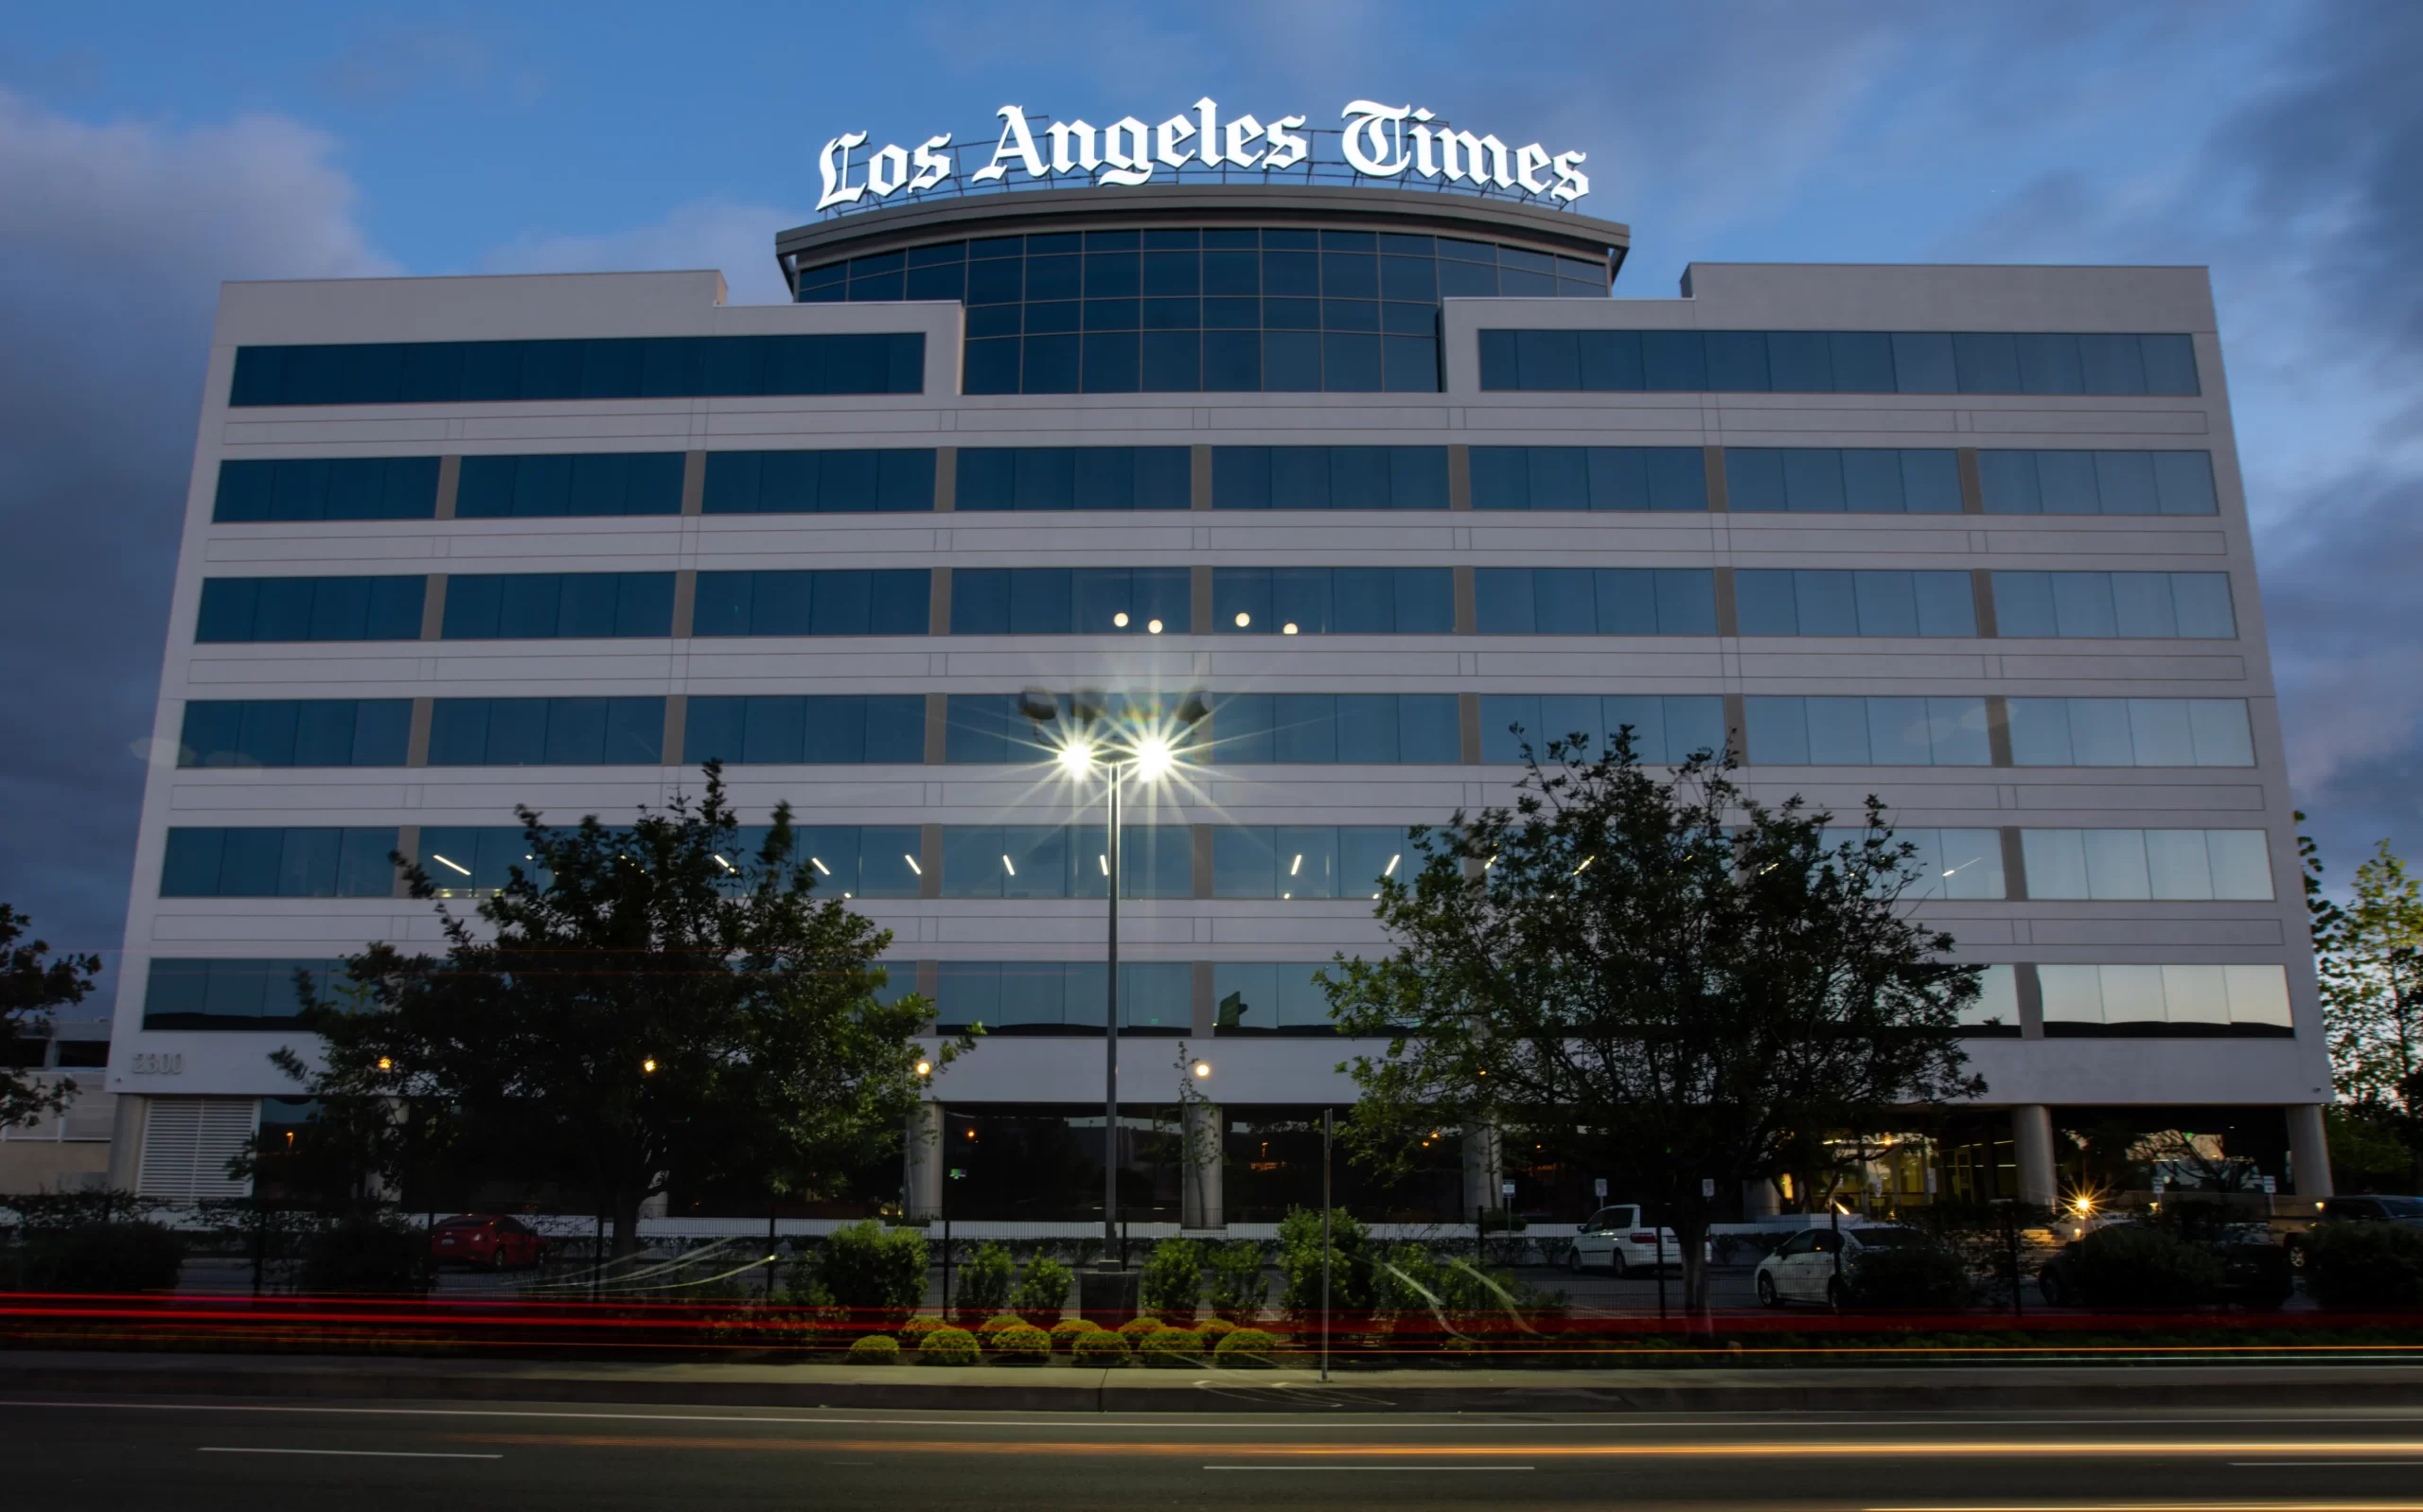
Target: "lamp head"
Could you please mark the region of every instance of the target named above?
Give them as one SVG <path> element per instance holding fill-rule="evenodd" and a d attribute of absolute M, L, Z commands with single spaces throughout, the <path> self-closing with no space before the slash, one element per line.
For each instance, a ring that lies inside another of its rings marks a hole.
<path fill-rule="evenodd" d="M 1150 782 L 1166 774 L 1174 763 L 1174 753 L 1168 741 L 1159 735 L 1148 735 L 1140 740 L 1135 747 L 1133 760 L 1135 771 L 1140 780 Z"/>
<path fill-rule="evenodd" d="M 1040 688 L 1032 687 L 1022 690 L 1018 696 L 1019 712 L 1032 721 L 1040 724 L 1051 723 L 1058 718 L 1059 711 L 1057 700 L 1050 691 Z"/>
<path fill-rule="evenodd" d="M 1066 774 L 1072 777 L 1081 776 L 1090 769 L 1093 764 L 1093 750 L 1089 742 L 1081 738 L 1074 738 L 1062 745 L 1055 753 L 1055 760 Z"/>
<path fill-rule="evenodd" d="M 1208 703 L 1200 691 L 1192 691 L 1185 695 L 1175 712 L 1174 718 L 1176 725 L 1180 730 L 1190 729 L 1203 721 L 1210 713 Z"/>

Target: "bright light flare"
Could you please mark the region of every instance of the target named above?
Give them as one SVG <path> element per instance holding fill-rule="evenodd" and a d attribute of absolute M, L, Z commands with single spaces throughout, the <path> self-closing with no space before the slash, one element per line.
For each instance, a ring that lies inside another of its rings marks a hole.
<path fill-rule="evenodd" d="M 1138 741 L 1134 750 L 1133 763 L 1136 775 L 1142 781 L 1148 782 L 1157 781 L 1170 770 L 1175 761 L 1175 753 L 1168 740 L 1160 735 L 1148 735 Z"/>
<path fill-rule="evenodd" d="M 1054 756 L 1056 762 L 1066 773 L 1071 776 L 1082 775 L 1090 769 L 1094 762 L 1094 753 L 1091 745 L 1083 741 L 1071 741 L 1059 747 Z"/>
<path fill-rule="evenodd" d="M 932 1069 L 929 1060 L 921 1059 L 915 1063 L 914 1071 L 917 1076 L 922 1077 L 929 1075 Z"/>
<path fill-rule="evenodd" d="M 1192 1066 L 1192 1074 L 1197 1081 L 1208 1079 L 1212 1073 L 1212 1067 L 1208 1062 L 1197 1060 Z"/>

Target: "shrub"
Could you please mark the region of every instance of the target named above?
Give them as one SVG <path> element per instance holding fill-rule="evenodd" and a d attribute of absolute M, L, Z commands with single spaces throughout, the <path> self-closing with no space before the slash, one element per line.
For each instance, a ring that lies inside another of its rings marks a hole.
<path fill-rule="evenodd" d="M 297 1277 L 298 1290 L 308 1293 L 427 1293 L 433 1270 L 425 1233 L 376 1219 L 345 1220 L 319 1230 L 307 1239 Z"/>
<path fill-rule="evenodd" d="M 920 1315 L 909 1319 L 894 1329 L 893 1333 L 905 1347 L 917 1348 L 927 1336 L 948 1326 L 945 1320 L 929 1315 Z"/>
<path fill-rule="evenodd" d="M 995 1340 L 998 1335 L 1011 1328 L 1029 1327 L 1022 1319 L 1014 1313 L 1003 1312 L 987 1319 L 974 1330 L 982 1345 L 988 1349 L 996 1347 Z"/>
<path fill-rule="evenodd" d="M 2071 1277 L 2079 1301 L 2088 1307 L 2131 1310 L 2172 1309 L 2210 1302 L 2219 1297 L 2222 1280 L 2221 1265 L 2214 1256 L 2158 1229 L 2136 1225 L 2118 1225 L 2089 1232 L 2070 1252 Z"/>
<path fill-rule="evenodd" d="M 1055 1347 L 1072 1348 L 1077 1338 L 1087 1335 L 1105 1332 L 1100 1327 L 1089 1320 L 1080 1318 L 1063 1321 L 1049 1328 L 1049 1335 Z"/>
<path fill-rule="evenodd" d="M 1148 1314 L 1141 1314 L 1117 1327 L 1116 1331 L 1126 1342 L 1132 1345 L 1147 1335 L 1167 1326 L 1158 1317 Z"/>
<path fill-rule="evenodd" d="M 885 1229 L 873 1219 L 837 1229 L 829 1238 L 819 1259 L 817 1280 L 838 1307 L 875 1324 L 895 1328 L 923 1302 L 928 1279 L 928 1249 L 923 1232 L 910 1228 Z"/>
<path fill-rule="evenodd" d="M 1044 1330 L 1021 1322 L 1016 1323 L 992 1334 L 985 1345 L 1002 1363 L 1047 1363 L 1052 1351 L 1052 1338 Z"/>
<path fill-rule="evenodd" d="M 1219 1341 L 1229 1333 L 1235 1331 L 1239 1325 L 1225 1318 L 1215 1316 L 1198 1324 L 1195 1330 L 1202 1335 L 1208 1347 L 1215 1347 Z"/>
<path fill-rule="evenodd" d="M 874 1334 L 860 1338 L 852 1345 L 847 1353 L 847 1363 L 858 1364 L 896 1364 L 901 1352 L 898 1341 L 890 1334 Z"/>
<path fill-rule="evenodd" d="M 1268 1278 L 1265 1272 L 1266 1255 L 1263 1245 L 1255 1241 L 1236 1241 L 1211 1248 L 1205 1263 L 1206 1299 L 1216 1317 L 1242 1325 L 1258 1317 L 1268 1296 Z"/>
<path fill-rule="evenodd" d="M 1969 1305 L 1973 1288 L 1966 1264 L 1947 1247 L 1927 1244 L 1900 1249 L 1877 1249 L 1863 1252 L 1848 1278 L 1851 1302 L 1857 1307 L 1877 1310 L 1957 1310 Z"/>
<path fill-rule="evenodd" d="M 2307 1275 L 2308 1288 L 2320 1306 L 2336 1310 L 2404 1310 L 2423 1308 L 2423 1232 L 2390 1223 L 2329 1223 L 2317 1226 L 2307 1238 Z"/>
<path fill-rule="evenodd" d="M 965 1329 L 946 1327 L 932 1330 L 926 1335 L 918 1348 L 918 1363 L 922 1365 L 971 1365 L 977 1363 L 979 1354 L 976 1337 Z"/>
<path fill-rule="evenodd" d="M 1165 1327 L 1144 1336 L 1136 1345 L 1137 1358 L 1143 1365 L 1184 1369 L 1198 1364 L 1206 1347 L 1202 1335 L 1190 1329 Z"/>
<path fill-rule="evenodd" d="M 1157 1242 L 1140 1275 L 1140 1300 L 1145 1311 L 1179 1324 L 1192 1323 L 1201 1293 L 1203 1262 L 1202 1246 L 1193 1239 L 1170 1238 Z"/>
<path fill-rule="evenodd" d="M 1282 1343 L 1277 1335 L 1258 1328 L 1236 1328 L 1219 1339 L 1213 1352 L 1213 1363 L 1218 1366 L 1229 1368 L 1268 1368 L 1277 1364 L 1276 1354 Z"/>
<path fill-rule="evenodd" d="M 1008 1249 L 999 1242 L 986 1241 L 957 1269 L 951 1310 L 962 1327 L 974 1327 L 981 1321 L 1001 1312 L 1008 1307 L 1016 1265 Z"/>
<path fill-rule="evenodd" d="M 156 1223 L 134 1222 L 97 1222 L 27 1233 L 18 1256 L 16 1289 L 30 1292 L 65 1292 L 116 1293 L 171 1290 L 177 1285 L 186 1243 L 179 1235 Z"/>
<path fill-rule="evenodd" d="M 1071 1352 L 1075 1363 L 1101 1366 L 1123 1366 L 1131 1363 L 1128 1340 L 1120 1333 L 1098 1329 L 1075 1336 L 1071 1342 Z"/>
<path fill-rule="evenodd" d="M 1071 1281 L 1071 1271 L 1056 1260 L 1039 1254 L 1032 1257 L 1017 1282 L 1010 1309 L 1037 1328 L 1052 1329 L 1061 1319 Z"/>
<path fill-rule="evenodd" d="M 1283 1278 L 1282 1308 L 1291 1318 L 1303 1319 L 1317 1315 L 1320 1307 L 1322 1272 L 1321 1214 L 1315 1210 L 1292 1208 L 1280 1224 L 1280 1261 Z M 1373 1296 L 1372 1266 L 1367 1228 L 1351 1215 L 1334 1210 L 1331 1216 L 1331 1307 L 1334 1313 L 1351 1316 L 1371 1312 Z"/>

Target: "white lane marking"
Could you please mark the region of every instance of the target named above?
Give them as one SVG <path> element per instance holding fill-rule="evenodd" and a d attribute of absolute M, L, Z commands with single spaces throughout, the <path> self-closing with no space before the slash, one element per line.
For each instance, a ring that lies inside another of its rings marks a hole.
<path fill-rule="evenodd" d="M 339 1457 L 381 1457 L 460 1460 L 499 1460 L 504 1456 L 500 1453 L 366 1450 L 304 1448 L 236 1447 L 203 1446 L 198 1448 L 197 1452 L 216 1453 L 268 1454 Z"/>
<path fill-rule="evenodd" d="M 1459 1413 L 1413 1414 L 1370 1420 L 1352 1414 L 1305 1419 L 1300 1412 L 1277 1422 L 1265 1420 L 1268 1414 L 1244 1413 L 1175 1424 L 1189 1429 L 1330 1431 L 1340 1428 L 1431 1433 L 1443 1426 L 1503 1431 L 1536 1431 L 1678 1425 L 1706 1428 L 1844 1425 L 1860 1427 L 2041 1426 L 2352 1423 L 2394 1424 L 2423 1421 L 2423 1414 L 2387 1411 L 2357 1415 L 2315 1415 L 2044 1418 L 2007 1415 L 1976 1419 L 1951 1417 L 1881 1418 L 1853 1414 L 1724 1418 L 1687 1413 L 1568 1414 L 1556 1420 L 1538 1420 L 1519 1412 L 1494 1415 L 1521 1418 L 1512 1422 Z M 1106 1419 L 1134 1427 L 1173 1425 L 1175 1419 L 1160 1414 L 1073 1413 L 1047 1419 L 840 1416 L 438 1408 L 363 1407 L 310 1407 L 271 1403 L 207 1403 L 0 1398 L 0 1407 L 203 1413 L 260 1413 L 314 1415 L 356 1415 L 914 1427 L 1095 1428 Z"/>
<path fill-rule="evenodd" d="M 2345 1466 L 2385 1467 L 2409 1467 L 2423 1466 L 2423 1460 L 2410 1458 L 2375 1460 L 2346 1459 L 2280 1460 L 2228 1462 L 2232 1468 L 2332 1468 Z"/>

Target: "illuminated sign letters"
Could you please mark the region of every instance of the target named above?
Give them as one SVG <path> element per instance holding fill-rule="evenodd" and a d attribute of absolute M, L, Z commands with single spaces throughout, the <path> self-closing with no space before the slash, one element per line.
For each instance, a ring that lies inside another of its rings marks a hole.
<path fill-rule="evenodd" d="M 1218 103 L 1208 97 L 1155 125 L 1128 115 L 1099 128 L 1082 119 L 1052 122 L 1038 133 L 1019 105 L 999 108 L 1000 132 L 988 162 L 965 177 L 969 185 L 1009 184 L 1011 174 L 1089 186 L 1136 186 L 1191 165 L 1274 174 L 1308 163 L 1313 148 L 1304 114 L 1282 115 L 1266 124 L 1250 114 L 1223 118 Z M 1573 202 L 1590 192 L 1580 150 L 1552 155 L 1537 142 L 1512 148 L 1498 137 L 1441 127 L 1429 109 L 1356 100 L 1343 108 L 1341 141 L 1347 166 L 1358 180 L 1422 179 Z M 932 190 L 956 174 L 949 133 L 937 134 L 912 149 L 891 144 L 861 156 L 868 133 L 857 131 L 830 139 L 818 155 L 822 190 L 817 211 Z"/>

